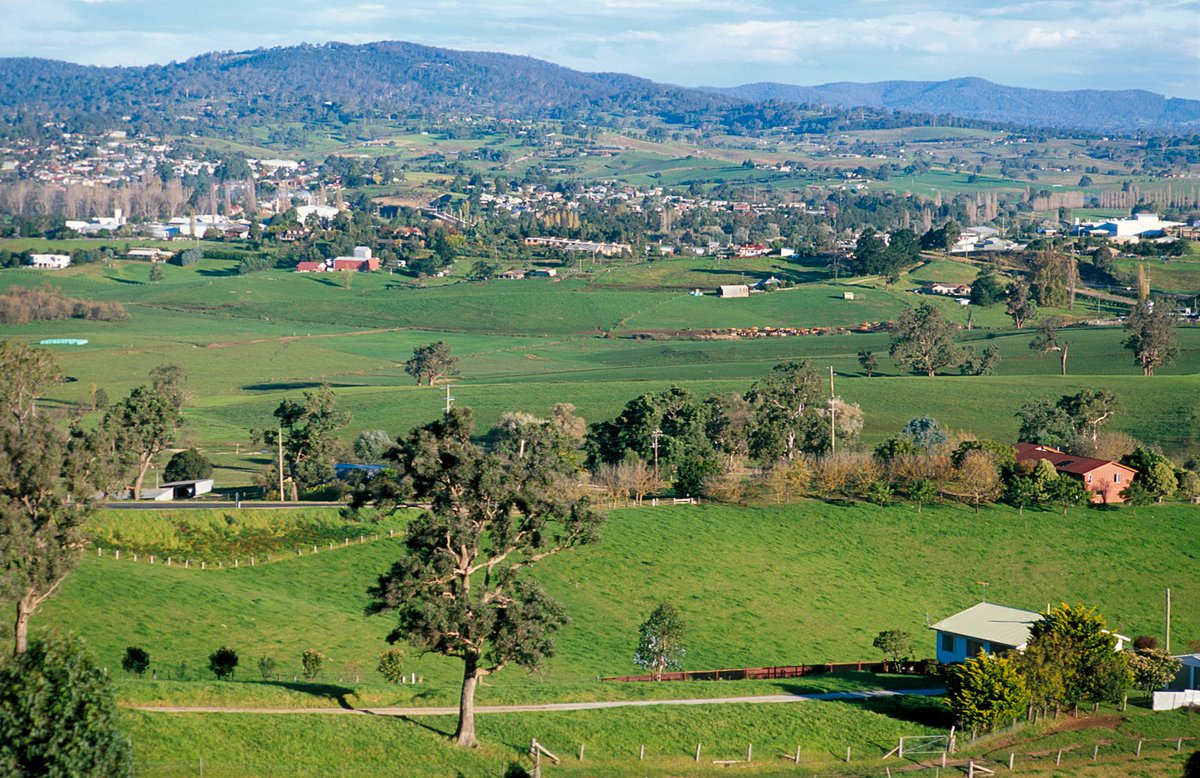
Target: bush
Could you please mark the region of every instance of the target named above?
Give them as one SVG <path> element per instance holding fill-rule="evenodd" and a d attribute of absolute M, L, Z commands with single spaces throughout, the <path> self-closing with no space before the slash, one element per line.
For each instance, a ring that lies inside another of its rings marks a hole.
<path fill-rule="evenodd" d="M 377 669 L 380 675 L 389 683 L 398 684 L 405 676 L 403 665 L 404 652 L 400 649 L 390 649 L 380 654 Z"/>
<path fill-rule="evenodd" d="M 276 679 L 277 675 L 277 663 L 273 658 L 263 656 L 258 661 L 258 668 L 264 681 L 271 681 Z"/>
<path fill-rule="evenodd" d="M 209 667 L 216 677 L 221 680 L 232 678 L 239 661 L 237 653 L 231 648 L 223 646 L 209 656 Z"/>
<path fill-rule="evenodd" d="M 322 653 L 314 649 L 310 649 L 303 652 L 302 657 L 302 661 L 303 673 L 306 679 L 311 680 L 315 679 L 320 673 L 326 658 Z"/>
<path fill-rule="evenodd" d="M 677 494 L 688 497 L 703 496 L 706 492 L 706 482 L 721 471 L 719 466 L 710 460 L 695 458 L 684 459 L 678 466 L 673 486 Z"/>
<path fill-rule="evenodd" d="M 163 472 L 163 480 L 168 483 L 182 481 L 205 479 L 212 477 L 213 467 L 210 461 L 194 447 L 174 453 Z"/>
<path fill-rule="evenodd" d="M 133 776 L 134 769 L 131 745 L 119 729 L 117 709 L 105 672 L 99 667 L 78 638 L 54 638 L 33 642 L 25 653 L 0 661 L 0 757 L 0 774 L 14 776 Z"/>
<path fill-rule="evenodd" d="M 202 249 L 197 247 L 193 247 L 185 250 L 177 254 L 173 259 L 179 266 L 184 267 L 194 264 L 204 258 L 204 253 Z"/>
<path fill-rule="evenodd" d="M 124 655 L 121 661 L 122 668 L 125 672 L 139 676 L 143 675 L 150 665 L 150 654 L 140 647 L 127 647 Z"/>

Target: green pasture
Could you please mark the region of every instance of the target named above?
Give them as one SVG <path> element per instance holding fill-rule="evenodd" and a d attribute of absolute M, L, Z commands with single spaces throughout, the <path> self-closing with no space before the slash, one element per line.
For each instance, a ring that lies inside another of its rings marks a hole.
<path fill-rule="evenodd" d="M 725 770 L 713 760 L 744 760 L 751 744 L 755 763 L 738 766 L 757 775 L 773 775 L 785 767 L 788 775 L 828 775 L 831 768 L 857 771 L 874 766 L 901 734 L 942 734 L 946 716 L 938 700 L 908 698 L 900 700 L 744 705 L 667 707 L 559 713 L 481 715 L 477 724 L 483 747 L 476 751 L 457 749 L 444 737 L 454 730 L 452 717 L 222 715 L 172 714 L 129 712 L 122 717 L 134 741 L 140 774 L 151 776 L 194 775 L 202 758 L 206 776 L 306 775 L 501 775 L 516 768 L 532 771 L 533 764 L 527 755 L 533 737 L 563 758 L 560 766 L 543 759 L 543 774 L 625 776 L 717 775 Z M 801 746 L 802 769 L 782 759 Z M 852 764 L 842 766 L 847 746 L 852 749 Z M 697 742 L 701 744 L 702 762 L 693 761 Z M 586 746 L 582 762 L 579 758 L 579 745 Z M 645 746 L 645 760 L 639 760 L 641 746 Z"/>
<path fill-rule="evenodd" d="M 1181 644 L 1200 636 L 1200 547 L 1191 506 L 1167 505 L 1131 510 L 1017 511 L 996 505 L 976 514 L 962 506 L 931 507 L 844 505 L 806 502 L 778 508 L 668 507 L 612 510 L 600 544 L 547 560 L 535 574 L 569 612 L 572 622 L 559 634 L 557 655 L 532 676 L 513 669 L 495 677 L 480 691 L 480 703 L 620 697 L 626 690 L 596 682 L 597 677 L 636 672 L 630 658 L 639 622 L 663 599 L 679 605 L 689 629 L 687 667 L 693 669 L 867 660 L 878 656 L 870 641 L 880 629 L 904 629 L 915 635 L 917 655 L 933 654 L 933 642 L 926 624 L 984 599 L 1034 609 L 1062 600 L 1095 603 L 1124 635 L 1162 633 L 1161 591 L 1172 588 L 1175 605 L 1172 637 Z M 364 617 L 365 589 L 402 552 L 399 539 L 386 538 L 297 556 L 290 549 L 267 564 L 203 570 L 132 560 L 130 546 L 119 560 L 91 552 L 35 620 L 35 630 L 53 628 L 78 630 L 106 666 L 116 667 L 125 646 L 138 645 L 150 651 L 161 682 L 182 674 L 193 683 L 208 676 L 206 658 L 218 645 L 230 645 L 241 655 L 240 681 L 255 680 L 258 657 L 274 656 L 285 679 L 298 672 L 301 651 L 315 647 L 332 658 L 322 681 L 353 688 L 346 675 L 360 675 L 371 704 L 444 704 L 452 700 L 459 668 L 450 661 L 409 651 L 410 668 L 426 679 L 425 685 L 381 688 L 373 667 L 392 623 L 387 616 Z M 147 695 L 172 698 L 169 687 L 147 690 Z M 156 535 L 142 527 L 136 534 L 151 541 Z"/>

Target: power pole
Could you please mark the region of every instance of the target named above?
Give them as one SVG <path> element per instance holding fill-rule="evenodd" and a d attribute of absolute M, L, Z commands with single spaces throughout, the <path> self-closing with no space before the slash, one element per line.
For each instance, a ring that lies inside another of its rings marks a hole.
<path fill-rule="evenodd" d="M 279 490 L 279 498 L 281 502 L 285 500 L 284 493 L 284 480 L 283 457 L 282 434 L 281 423 L 277 428 L 278 462 Z"/>
<path fill-rule="evenodd" d="M 831 454 L 836 454 L 836 438 L 835 415 L 834 375 L 834 369 L 832 365 L 829 367 L 830 381 L 830 397 L 829 401 L 830 419 L 831 450 Z"/>
<path fill-rule="evenodd" d="M 654 473 L 656 481 L 659 477 L 659 438 L 663 432 L 657 426 L 652 433 L 652 444 L 654 459 Z"/>
<path fill-rule="evenodd" d="M 1166 590 L 1166 606 L 1165 651 L 1170 655 L 1171 625 L 1171 591 L 1169 587 Z"/>
<path fill-rule="evenodd" d="M 445 408 L 444 412 L 447 417 L 451 410 L 452 404 L 455 398 L 450 393 L 452 386 L 448 384 L 446 387 Z"/>

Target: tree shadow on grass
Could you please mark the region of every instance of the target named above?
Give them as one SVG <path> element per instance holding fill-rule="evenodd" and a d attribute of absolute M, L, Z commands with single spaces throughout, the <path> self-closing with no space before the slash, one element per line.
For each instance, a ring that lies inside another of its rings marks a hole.
<path fill-rule="evenodd" d="M 209 268 L 197 270 L 197 274 L 204 277 L 230 277 L 240 275 L 237 266 L 227 267 L 228 268 L 214 269 Z"/>
<path fill-rule="evenodd" d="M 294 381 L 296 382 L 280 382 L 251 384 L 240 387 L 246 391 L 260 391 L 267 392 L 290 391 L 319 388 L 327 384 L 332 388 L 342 388 L 362 386 L 363 384 L 339 382 Z"/>
<path fill-rule="evenodd" d="M 920 696 L 890 696 L 856 700 L 846 700 L 847 703 L 887 717 L 937 729 L 948 730 L 954 722 L 953 716 L 941 698 Z"/>
<path fill-rule="evenodd" d="M 354 709 L 347 699 L 348 696 L 354 694 L 354 690 L 350 688 L 336 685 L 316 682 L 257 681 L 249 682 L 299 692 L 313 696 L 328 699 L 335 700 L 341 708 L 349 710 Z"/>
<path fill-rule="evenodd" d="M 447 731 L 405 715 L 399 716 L 375 713 L 371 711 L 363 711 L 369 715 L 374 715 L 408 725 L 414 726 L 445 738 L 453 737 L 454 733 L 453 729 Z"/>

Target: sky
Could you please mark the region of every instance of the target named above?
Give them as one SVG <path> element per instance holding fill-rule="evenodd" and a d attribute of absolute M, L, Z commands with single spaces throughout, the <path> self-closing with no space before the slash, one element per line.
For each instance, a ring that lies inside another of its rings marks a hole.
<path fill-rule="evenodd" d="M 727 86 L 760 81 L 810 85 L 834 81 L 931 80 L 975 76 L 1010 85 L 1050 89 L 1145 89 L 1170 96 L 1200 99 L 1200 0 L 1032 0 L 1002 3 L 991 0 L 824 0 L 333 0 L 0 0 L 0 56 L 36 56 L 102 66 L 164 63 L 215 50 L 238 50 L 306 43 L 402 40 L 437 46 L 528 55 L 580 70 L 622 72 L 685 86 Z"/>

